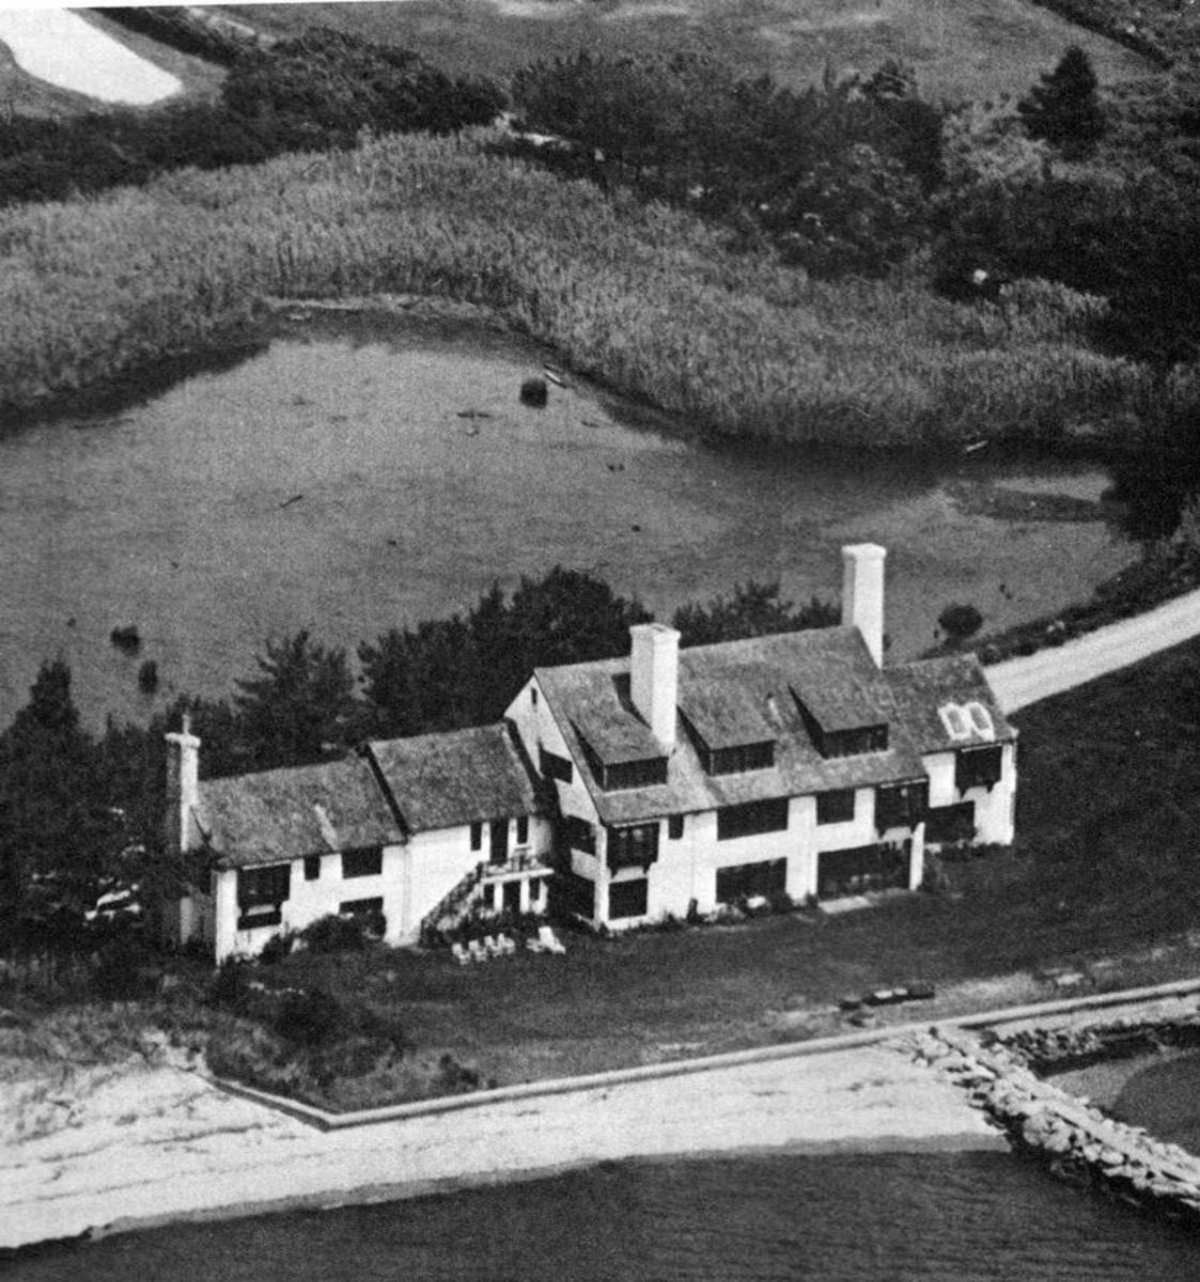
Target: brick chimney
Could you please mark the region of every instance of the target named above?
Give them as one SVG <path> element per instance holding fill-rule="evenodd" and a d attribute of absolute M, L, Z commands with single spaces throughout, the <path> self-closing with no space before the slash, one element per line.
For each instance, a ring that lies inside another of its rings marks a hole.
<path fill-rule="evenodd" d="M 679 632 L 663 624 L 648 623 L 631 626 L 631 698 L 634 706 L 647 722 L 653 735 L 665 752 L 669 754 L 674 747 L 676 735 Z"/>
<path fill-rule="evenodd" d="M 886 549 L 873 543 L 843 546 L 842 551 L 844 570 L 842 600 L 842 625 L 849 627 L 857 627 L 877 667 L 882 667 L 884 624 L 884 564 Z"/>
<path fill-rule="evenodd" d="M 166 847 L 168 855 L 178 855 L 195 847 L 200 836 L 194 813 L 199 801 L 198 778 L 199 752 L 201 741 L 191 733 L 190 716 L 185 712 L 180 733 L 167 733 L 167 772 Z"/>

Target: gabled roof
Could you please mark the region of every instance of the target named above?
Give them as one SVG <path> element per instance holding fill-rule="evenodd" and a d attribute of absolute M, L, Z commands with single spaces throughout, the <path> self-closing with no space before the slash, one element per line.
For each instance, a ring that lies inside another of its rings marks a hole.
<path fill-rule="evenodd" d="M 306 767 L 288 768 L 200 782 L 196 817 L 217 866 L 227 868 L 266 864 L 348 849 L 395 844 L 405 839 L 367 763 L 356 758 Z"/>
<path fill-rule="evenodd" d="M 968 654 L 912 662 L 885 671 L 907 733 L 919 752 L 926 753 L 1012 740 L 1017 736 L 1015 730 L 1006 720 L 976 657 Z M 967 731 L 965 736 L 953 737 L 946 719 L 938 712 L 949 704 L 965 708 L 971 702 L 979 703 L 987 711 L 993 734 L 981 733 L 977 719 L 969 716 L 954 719 Z"/>
<path fill-rule="evenodd" d="M 393 798 L 407 832 L 420 832 L 500 818 L 541 812 L 531 772 L 506 722 L 459 731 L 368 743 L 367 748 Z"/>
<path fill-rule="evenodd" d="M 856 628 L 840 627 L 792 633 L 687 649 L 679 653 L 678 704 L 690 721 L 694 710 L 722 746 L 773 739 L 777 745 L 773 767 L 722 776 L 707 775 L 689 735 L 679 732 L 668 764 L 667 783 L 604 793 L 589 768 L 576 727 L 585 724 L 587 710 L 603 701 L 609 716 L 645 726 L 639 715 L 612 695 L 629 671 L 628 657 L 537 670 L 538 683 L 604 823 L 631 823 L 672 813 L 692 813 L 745 802 L 923 777 L 920 757 L 905 735 L 887 680 L 875 666 Z M 862 709 L 871 715 L 864 724 L 887 723 L 893 727 L 888 751 L 824 760 L 810 740 L 791 692 L 793 687 L 823 691 L 824 707 Z M 752 729 L 754 739 L 739 738 Z"/>

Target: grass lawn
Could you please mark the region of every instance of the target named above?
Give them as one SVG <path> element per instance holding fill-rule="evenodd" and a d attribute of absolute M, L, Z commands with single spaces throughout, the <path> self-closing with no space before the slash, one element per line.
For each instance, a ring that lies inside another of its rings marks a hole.
<path fill-rule="evenodd" d="M 610 55 L 649 54 L 682 50 L 712 54 L 749 75 L 769 73 L 781 83 L 800 88 L 819 81 L 827 65 L 839 74 L 854 68 L 870 73 L 891 56 L 912 65 L 927 96 L 983 99 L 1005 93 L 1022 93 L 1075 42 L 1087 51 L 1103 84 L 1128 79 L 1152 70 L 1151 63 L 1024 0 L 740 0 L 584 0 L 410 0 L 406 3 L 378 3 L 224 6 L 240 20 L 276 34 L 294 34 L 309 25 L 323 24 L 413 49 L 449 71 L 505 77 L 535 59 L 569 55 L 583 48 Z"/>

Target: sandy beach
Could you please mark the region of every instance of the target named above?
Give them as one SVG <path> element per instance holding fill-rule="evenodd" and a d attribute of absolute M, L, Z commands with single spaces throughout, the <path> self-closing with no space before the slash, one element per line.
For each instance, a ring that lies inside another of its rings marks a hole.
<path fill-rule="evenodd" d="M 222 1090 L 194 1070 L 141 1064 L 97 1071 L 44 1100 L 33 1134 L 7 1134 L 0 1159 L 0 1248 L 194 1218 L 229 1217 L 297 1206 L 335 1206 L 536 1176 L 608 1160 L 741 1151 L 914 1151 L 931 1148 L 1004 1149 L 1005 1143 L 953 1086 L 929 1068 L 913 1062 L 901 1041 L 848 1048 L 515 1100 L 329 1132 Z"/>

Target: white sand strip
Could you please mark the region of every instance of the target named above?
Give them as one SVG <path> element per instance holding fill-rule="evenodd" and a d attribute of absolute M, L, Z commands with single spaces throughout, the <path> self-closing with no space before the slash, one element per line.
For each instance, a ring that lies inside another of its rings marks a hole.
<path fill-rule="evenodd" d="M 433 1190 L 533 1176 L 604 1160 L 750 1150 L 828 1151 L 1006 1147 L 1003 1140 L 943 1077 L 886 1045 L 874 1045 L 536 1098 L 499 1102 L 474 1109 L 324 1133 L 291 1117 L 219 1091 L 197 1075 L 174 1069 L 140 1069 L 111 1079 L 74 1101 L 71 1121 L 50 1135 L 8 1144 L 0 1157 L 0 1246 L 11 1247 L 114 1227 L 127 1228 L 190 1218 L 250 1214 L 284 1206 L 340 1204 L 405 1197 Z"/>
<path fill-rule="evenodd" d="M 133 105 L 148 105 L 170 97 L 182 88 L 179 80 L 138 55 L 77 14 L 63 9 L 0 9 L 0 42 L 8 47 L 19 67 L 30 75 L 55 86 L 106 102 Z"/>

